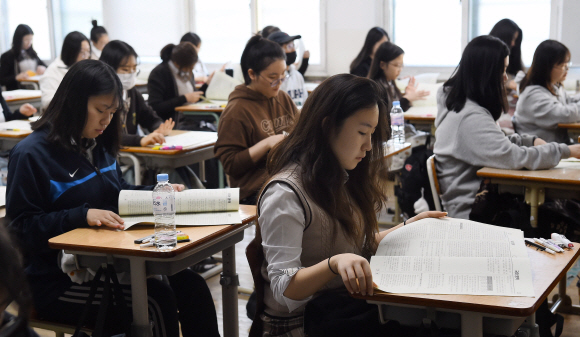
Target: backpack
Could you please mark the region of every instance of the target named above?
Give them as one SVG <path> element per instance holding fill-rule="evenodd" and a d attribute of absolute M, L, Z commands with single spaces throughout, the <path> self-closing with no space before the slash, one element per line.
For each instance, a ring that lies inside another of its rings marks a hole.
<path fill-rule="evenodd" d="M 417 146 L 412 149 L 412 154 L 406 159 L 400 174 L 399 182 L 395 187 L 395 194 L 398 200 L 399 206 L 404 213 L 409 217 L 416 215 L 414 209 L 414 203 L 422 197 L 427 201 L 430 210 L 435 210 L 435 208 L 428 176 L 426 160 L 434 153 L 428 147 L 431 139 L 427 136 L 426 144 Z"/>

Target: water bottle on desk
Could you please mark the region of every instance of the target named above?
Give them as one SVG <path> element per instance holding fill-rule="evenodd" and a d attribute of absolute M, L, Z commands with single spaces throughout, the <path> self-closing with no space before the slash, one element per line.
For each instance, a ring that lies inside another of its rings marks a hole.
<path fill-rule="evenodd" d="M 170 250 L 176 247 L 177 241 L 175 218 L 176 209 L 175 208 L 175 192 L 168 180 L 168 174 L 157 174 L 157 184 L 153 191 L 153 211 L 155 219 L 155 241 L 156 247 L 160 250 Z"/>
<path fill-rule="evenodd" d="M 404 115 L 399 101 L 394 101 L 392 105 L 392 109 L 390 113 L 391 125 L 391 138 L 395 147 L 404 144 L 405 140 L 404 119 Z"/>

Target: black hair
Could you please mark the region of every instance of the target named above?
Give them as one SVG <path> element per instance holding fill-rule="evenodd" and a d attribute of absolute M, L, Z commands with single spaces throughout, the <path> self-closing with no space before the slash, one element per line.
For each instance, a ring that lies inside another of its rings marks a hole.
<path fill-rule="evenodd" d="M 459 113 L 464 107 L 468 98 L 489 111 L 495 120 L 499 118 L 502 112 L 507 111 L 507 101 L 504 80 L 505 59 L 509 54 L 509 48 L 504 42 L 494 36 L 484 35 L 477 37 L 470 41 L 463 52 L 461 59 L 451 78 L 444 83 L 444 88 L 447 92 L 446 106 L 449 111 L 455 111 Z"/>
<path fill-rule="evenodd" d="M 96 44 L 98 42 L 102 35 L 108 34 L 107 30 L 102 26 L 98 26 L 97 21 L 98 20 L 92 20 L 91 22 L 93 27 L 92 28 L 90 32 L 90 38 L 92 42 Z"/>
<path fill-rule="evenodd" d="M 249 39 L 242 54 L 240 62 L 245 83 L 247 86 L 252 82 L 248 72 L 251 68 L 254 73 L 258 74 L 265 69 L 276 60 L 286 60 L 286 56 L 281 46 L 277 43 L 267 39 L 258 34 Z"/>
<path fill-rule="evenodd" d="M 350 66 L 350 71 L 352 71 L 359 66 L 361 62 L 362 62 L 366 59 L 371 56 L 373 49 L 374 45 L 384 37 L 387 37 L 387 41 L 391 40 L 390 39 L 387 32 L 383 28 L 379 27 L 373 27 L 368 32 L 363 46 L 361 50 L 357 56 L 352 62 Z"/>
<path fill-rule="evenodd" d="M 182 42 L 178 45 L 170 44 L 166 45 L 160 52 L 160 56 L 164 64 L 171 61 L 179 68 L 185 68 L 193 66 L 198 61 L 198 57 L 197 52 L 194 45 L 190 42 Z"/>
<path fill-rule="evenodd" d="M 387 79 L 383 70 L 380 65 L 381 62 L 388 63 L 395 59 L 404 53 L 403 49 L 396 45 L 390 42 L 383 42 L 379 47 L 376 52 L 374 57 L 369 71 L 368 78 L 373 80 L 387 88 L 389 80 Z M 395 85 L 394 80 L 391 80 L 396 96 L 401 97 L 402 95 L 398 87 Z M 393 99 L 390 95 L 390 91 L 386 91 L 388 100 L 387 106 L 390 110 L 392 103 Z"/>
<path fill-rule="evenodd" d="M 269 26 L 264 27 L 260 33 L 261 36 L 262 34 L 262 37 L 266 38 L 271 34 L 275 32 L 279 32 L 281 31 L 279 27 L 269 25 Z"/>
<path fill-rule="evenodd" d="M 192 32 L 187 32 L 189 33 L 184 34 L 181 39 L 180 42 L 189 42 L 193 44 L 194 46 L 198 47 L 202 41 L 201 40 L 201 39 L 197 34 Z"/>
<path fill-rule="evenodd" d="M 30 26 L 23 24 L 19 24 L 16 28 L 13 36 L 12 43 L 12 51 L 15 56 L 17 61 L 19 61 L 23 58 L 21 54 L 23 40 L 24 36 L 29 35 L 34 35 L 34 34 Z M 37 58 L 37 54 L 34 50 L 32 46 L 26 51 L 31 58 Z"/>
<path fill-rule="evenodd" d="M 496 23 L 490 32 L 489 35 L 497 37 L 505 43 L 510 49 L 510 58 L 507 70 L 506 72 L 513 75 L 517 74 L 518 71 L 524 70 L 524 66 L 521 54 L 521 45 L 523 38 L 523 33 L 520 27 L 513 21 L 507 18 L 501 20 Z M 513 47 L 510 46 L 517 31 L 518 34 Z"/>
<path fill-rule="evenodd" d="M 1 330 L 9 336 L 12 336 L 11 332 L 26 330 L 32 304 L 32 298 L 24 271 L 23 266 L 23 258 L 16 246 L 17 239 L 11 237 L 5 226 L 10 222 L 6 219 L 0 219 L 0 294 L 8 295 L 6 299 L 10 302 L 15 302 L 18 307 L 18 317 L 15 323 L 10 326 L 7 331 Z M 7 303 L 0 303 L 1 305 Z M 14 335 L 21 335 L 15 333 Z"/>
<path fill-rule="evenodd" d="M 121 127 L 120 120 L 120 113 L 124 107 L 122 95 L 123 88 L 115 69 L 101 61 L 93 60 L 84 60 L 74 64 L 64 77 L 48 107 L 39 120 L 33 126 L 33 130 L 49 127 L 48 141 L 58 144 L 68 150 L 80 153 L 84 150 L 81 148 L 82 132 L 87 122 L 88 106 L 89 97 L 111 94 L 115 95 L 115 102 L 118 106 L 118 110 L 113 116 L 112 120 L 101 136 L 96 138 L 97 144 L 103 146 L 107 152 L 116 157 L 120 148 Z M 70 141 L 74 140 L 75 145 Z"/>
<path fill-rule="evenodd" d="M 520 84 L 520 92 L 523 92 L 528 85 L 539 85 L 549 90 L 553 95 L 557 95 L 551 84 L 551 75 L 553 68 L 557 65 L 568 62 L 571 56 L 569 49 L 563 44 L 554 40 L 546 40 L 539 44 L 534 54 L 532 64 L 525 77 Z"/>
<path fill-rule="evenodd" d="M 99 60 L 111 66 L 116 71 L 119 67 L 129 56 L 134 56 L 137 60 L 138 56 L 134 49 L 128 44 L 122 41 L 118 40 L 113 40 L 108 43 L 103 49 Z"/>
<path fill-rule="evenodd" d="M 73 31 L 66 36 L 63 42 L 60 58 L 67 67 L 71 67 L 76 61 L 79 54 L 81 50 L 81 45 L 84 40 L 90 45 L 89 41 L 85 35 L 77 31 Z"/>

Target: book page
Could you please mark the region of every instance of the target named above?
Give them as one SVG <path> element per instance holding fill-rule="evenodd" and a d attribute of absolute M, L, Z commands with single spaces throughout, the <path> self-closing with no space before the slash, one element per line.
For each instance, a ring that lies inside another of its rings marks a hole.
<path fill-rule="evenodd" d="M 175 193 L 176 213 L 208 212 L 216 212 L 237 211 L 239 208 L 239 188 L 230 188 L 226 189 L 192 189 Z M 142 214 L 152 216 L 153 212 L 152 201 L 152 191 L 136 190 L 122 190 L 119 195 L 119 215 L 137 215 Z"/>
<path fill-rule="evenodd" d="M 176 214 L 175 219 L 176 226 L 201 226 L 220 225 L 241 224 L 242 222 L 241 217 L 238 211 L 232 212 L 221 212 L 199 213 L 192 213 Z M 143 215 L 139 216 L 123 216 L 125 231 L 134 225 L 139 224 L 149 225 L 153 226 L 155 220 L 152 215 L 146 216 Z"/>
<path fill-rule="evenodd" d="M 527 253 L 521 230 L 483 224 L 468 220 L 448 218 L 441 219 L 427 218 L 409 224 L 390 233 L 380 242 L 376 255 L 389 256 L 417 256 L 458 257 L 527 257 Z"/>
<path fill-rule="evenodd" d="M 165 136 L 165 144 L 159 144 L 157 145 L 170 146 L 181 146 L 184 150 L 193 148 L 207 144 L 214 144 L 217 140 L 217 132 L 195 131 L 189 131 L 173 136 Z"/>
<path fill-rule="evenodd" d="M 370 263 L 374 282 L 381 291 L 397 293 L 447 294 L 491 295 L 512 296 L 534 296 L 531 268 L 528 258 L 485 257 L 473 257 L 469 258 L 457 257 L 388 256 L 373 256 Z"/>

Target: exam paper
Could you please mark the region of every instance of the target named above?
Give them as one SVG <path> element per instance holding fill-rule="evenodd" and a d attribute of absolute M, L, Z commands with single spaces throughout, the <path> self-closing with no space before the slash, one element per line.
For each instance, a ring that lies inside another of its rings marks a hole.
<path fill-rule="evenodd" d="M 238 211 L 232 212 L 222 212 L 200 213 L 195 213 L 175 214 L 175 224 L 179 226 L 199 226 L 222 225 L 238 224 L 242 223 L 241 217 Z M 140 215 L 136 216 L 122 216 L 124 221 L 125 230 L 137 224 L 154 225 L 154 217 L 151 215 Z"/>
<path fill-rule="evenodd" d="M 217 141 L 217 132 L 195 131 L 190 131 L 174 136 L 166 136 L 163 146 L 182 146 L 183 149 L 188 149 L 192 148 L 206 144 L 211 144 Z"/>

